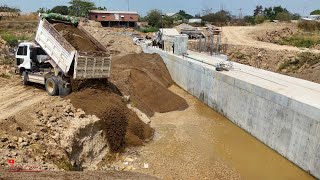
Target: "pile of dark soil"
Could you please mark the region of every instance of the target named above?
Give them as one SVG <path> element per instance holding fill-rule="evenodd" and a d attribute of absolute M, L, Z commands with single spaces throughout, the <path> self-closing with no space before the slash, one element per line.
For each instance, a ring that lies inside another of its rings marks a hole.
<path fill-rule="evenodd" d="M 90 52 L 99 51 L 99 47 L 98 49 L 93 42 L 79 29 L 71 25 L 66 24 L 62 23 L 58 23 L 54 24 L 55 29 L 63 35 L 63 36 L 73 47 L 81 52 Z"/>
<path fill-rule="evenodd" d="M 83 109 L 87 114 L 95 115 L 99 118 L 104 121 L 107 129 L 107 135 L 108 143 L 112 152 L 119 152 L 123 151 L 126 146 L 137 146 L 142 145 L 144 141 L 150 139 L 153 135 L 153 129 L 148 125 L 142 122 L 135 113 L 129 110 L 126 105 L 122 100 L 118 90 L 108 82 L 101 80 L 87 80 L 74 85 L 73 93 L 65 98 L 70 99 L 74 107 Z"/>
<path fill-rule="evenodd" d="M 151 118 L 155 112 L 163 113 L 172 111 L 181 110 L 188 108 L 188 104 L 184 99 L 167 89 L 169 87 L 174 84 L 174 83 L 162 59 L 159 55 L 155 54 L 146 54 L 143 53 L 139 54 L 130 54 L 113 60 L 112 73 L 111 80 L 120 90 L 124 95 L 129 95 L 133 105 L 145 113 Z"/>

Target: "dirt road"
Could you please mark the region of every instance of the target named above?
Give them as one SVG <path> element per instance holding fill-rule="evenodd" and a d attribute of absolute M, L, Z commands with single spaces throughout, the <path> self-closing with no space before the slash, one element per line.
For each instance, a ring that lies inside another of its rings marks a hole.
<path fill-rule="evenodd" d="M 23 86 L 20 79 L 14 78 L 9 80 L 7 79 L 1 78 L 0 81 L 0 119 L 4 119 L 16 114 L 16 113 L 25 109 L 28 108 L 32 107 L 32 105 L 37 103 L 49 97 L 44 89 L 38 89 L 32 86 L 29 87 Z"/>
<path fill-rule="evenodd" d="M 177 87 L 173 86 L 171 90 L 187 100 L 189 108 L 184 111 L 178 111 L 161 114 L 156 114 L 152 119 L 152 125 L 156 131 L 154 140 L 142 148 L 139 161 L 142 163 L 149 163 L 149 169 L 136 169 L 137 172 L 149 174 L 165 179 L 302 179 L 314 179 L 311 176 L 269 148 L 216 112 L 209 108 L 189 94 Z"/>
<path fill-rule="evenodd" d="M 229 26 L 223 27 L 222 31 L 223 33 L 223 42 L 227 44 L 238 45 L 250 46 L 250 47 L 267 49 L 272 50 L 283 50 L 299 52 L 310 51 L 316 53 L 320 53 L 320 51 L 318 50 L 313 50 L 306 48 L 299 48 L 291 46 L 279 45 L 271 43 L 259 41 L 254 38 L 255 37 L 257 33 L 261 33 L 265 32 L 269 30 L 274 30 L 283 28 L 283 26 L 279 26 L 275 24 L 262 24 L 264 25 L 250 26 Z"/>

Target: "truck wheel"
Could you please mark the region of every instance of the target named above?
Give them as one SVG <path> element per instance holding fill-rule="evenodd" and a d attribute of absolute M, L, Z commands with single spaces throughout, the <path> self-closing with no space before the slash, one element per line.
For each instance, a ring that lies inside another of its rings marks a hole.
<path fill-rule="evenodd" d="M 66 83 L 68 83 L 62 80 L 59 82 L 59 95 L 62 97 L 64 97 L 70 94 L 71 92 L 71 88 L 70 84 L 69 86 L 66 86 Z"/>
<path fill-rule="evenodd" d="M 59 90 L 58 81 L 56 77 L 51 77 L 47 79 L 45 85 L 46 90 L 50 96 L 54 96 L 58 94 Z"/>
<path fill-rule="evenodd" d="M 26 85 L 24 86 L 29 85 L 28 79 L 28 75 L 26 71 L 23 71 L 22 75 L 23 79 L 23 85 Z"/>

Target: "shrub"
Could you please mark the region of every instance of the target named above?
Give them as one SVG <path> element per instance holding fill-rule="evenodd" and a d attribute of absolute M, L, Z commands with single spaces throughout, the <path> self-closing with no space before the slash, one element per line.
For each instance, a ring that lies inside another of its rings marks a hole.
<path fill-rule="evenodd" d="M 256 23 L 254 24 L 259 24 L 263 23 L 266 19 L 265 16 L 261 15 L 257 15 L 255 18 L 254 22 Z"/>
<path fill-rule="evenodd" d="M 302 21 L 298 23 L 298 28 L 302 29 L 306 31 L 315 31 L 320 30 L 320 22 L 314 21 Z"/>
<path fill-rule="evenodd" d="M 290 60 L 287 61 L 283 63 L 279 66 L 278 71 L 280 71 L 284 69 L 290 69 L 294 71 L 298 70 L 300 68 L 305 65 L 310 66 L 314 65 L 318 63 L 320 63 L 320 56 L 319 54 L 315 54 L 310 52 L 301 52 L 303 53 L 299 53 L 294 59 Z"/>
<path fill-rule="evenodd" d="M 155 32 L 159 31 L 159 28 L 154 27 L 150 26 L 151 27 L 140 28 L 139 31 L 145 33 Z"/>
<path fill-rule="evenodd" d="M 2 39 L 6 41 L 8 45 L 12 46 L 13 47 L 18 45 L 20 39 L 21 41 L 26 40 L 29 38 L 23 35 L 14 35 L 10 33 L 2 33 L 1 35 Z"/>
<path fill-rule="evenodd" d="M 291 20 L 290 15 L 288 12 L 281 12 L 276 15 L 276 20 L 283 21 L 290 21 Z"/>

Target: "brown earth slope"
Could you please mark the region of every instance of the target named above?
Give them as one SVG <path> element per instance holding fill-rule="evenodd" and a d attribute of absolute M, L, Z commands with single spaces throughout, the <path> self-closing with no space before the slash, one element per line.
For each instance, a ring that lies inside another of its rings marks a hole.
<path fill-rule="evenodd" d="M 130 54 L 120 58 L 114 60 L 112 68 L 112 74 L 111 81 L 119 88 L 121 92 L 126 95 L 130 95 L 130 99 L 132 100 L 132 105 L 136 107 L 145 113 L 150 117 L 154 115 L 155 112 L 163 113 L 173 111 L 186 109 L 188 106 L 187 102 L 184 99 L 168 90 L 167 88 L 171 86 L 174 83 L 162 59 L 159 55 L 153 54 L 146 54 L 142 53 L 140 54 Z"/>
<path fill-rule="evenodd" d="M 146 140 L 152 138 L 153 134 L 153 129 L 148 125 L 142 122 L 135 113 L 129 110 L 126 105 L 121 96 L 115 87 L 106 81 L 100 80 L 88 80 L 81 83 L 81 87 L 77 89 L 74 88 L 74 92 L 65 98 L 72 100 L 71 101 L 74 107 L 83 109 L 87 114 L 95 115 L 106 123 L 107 132 L 107 136 L 108 142 L 112 151 L 116 152 L 124 150 L 125 146 L 134 146 L 141 145 Z"/>

